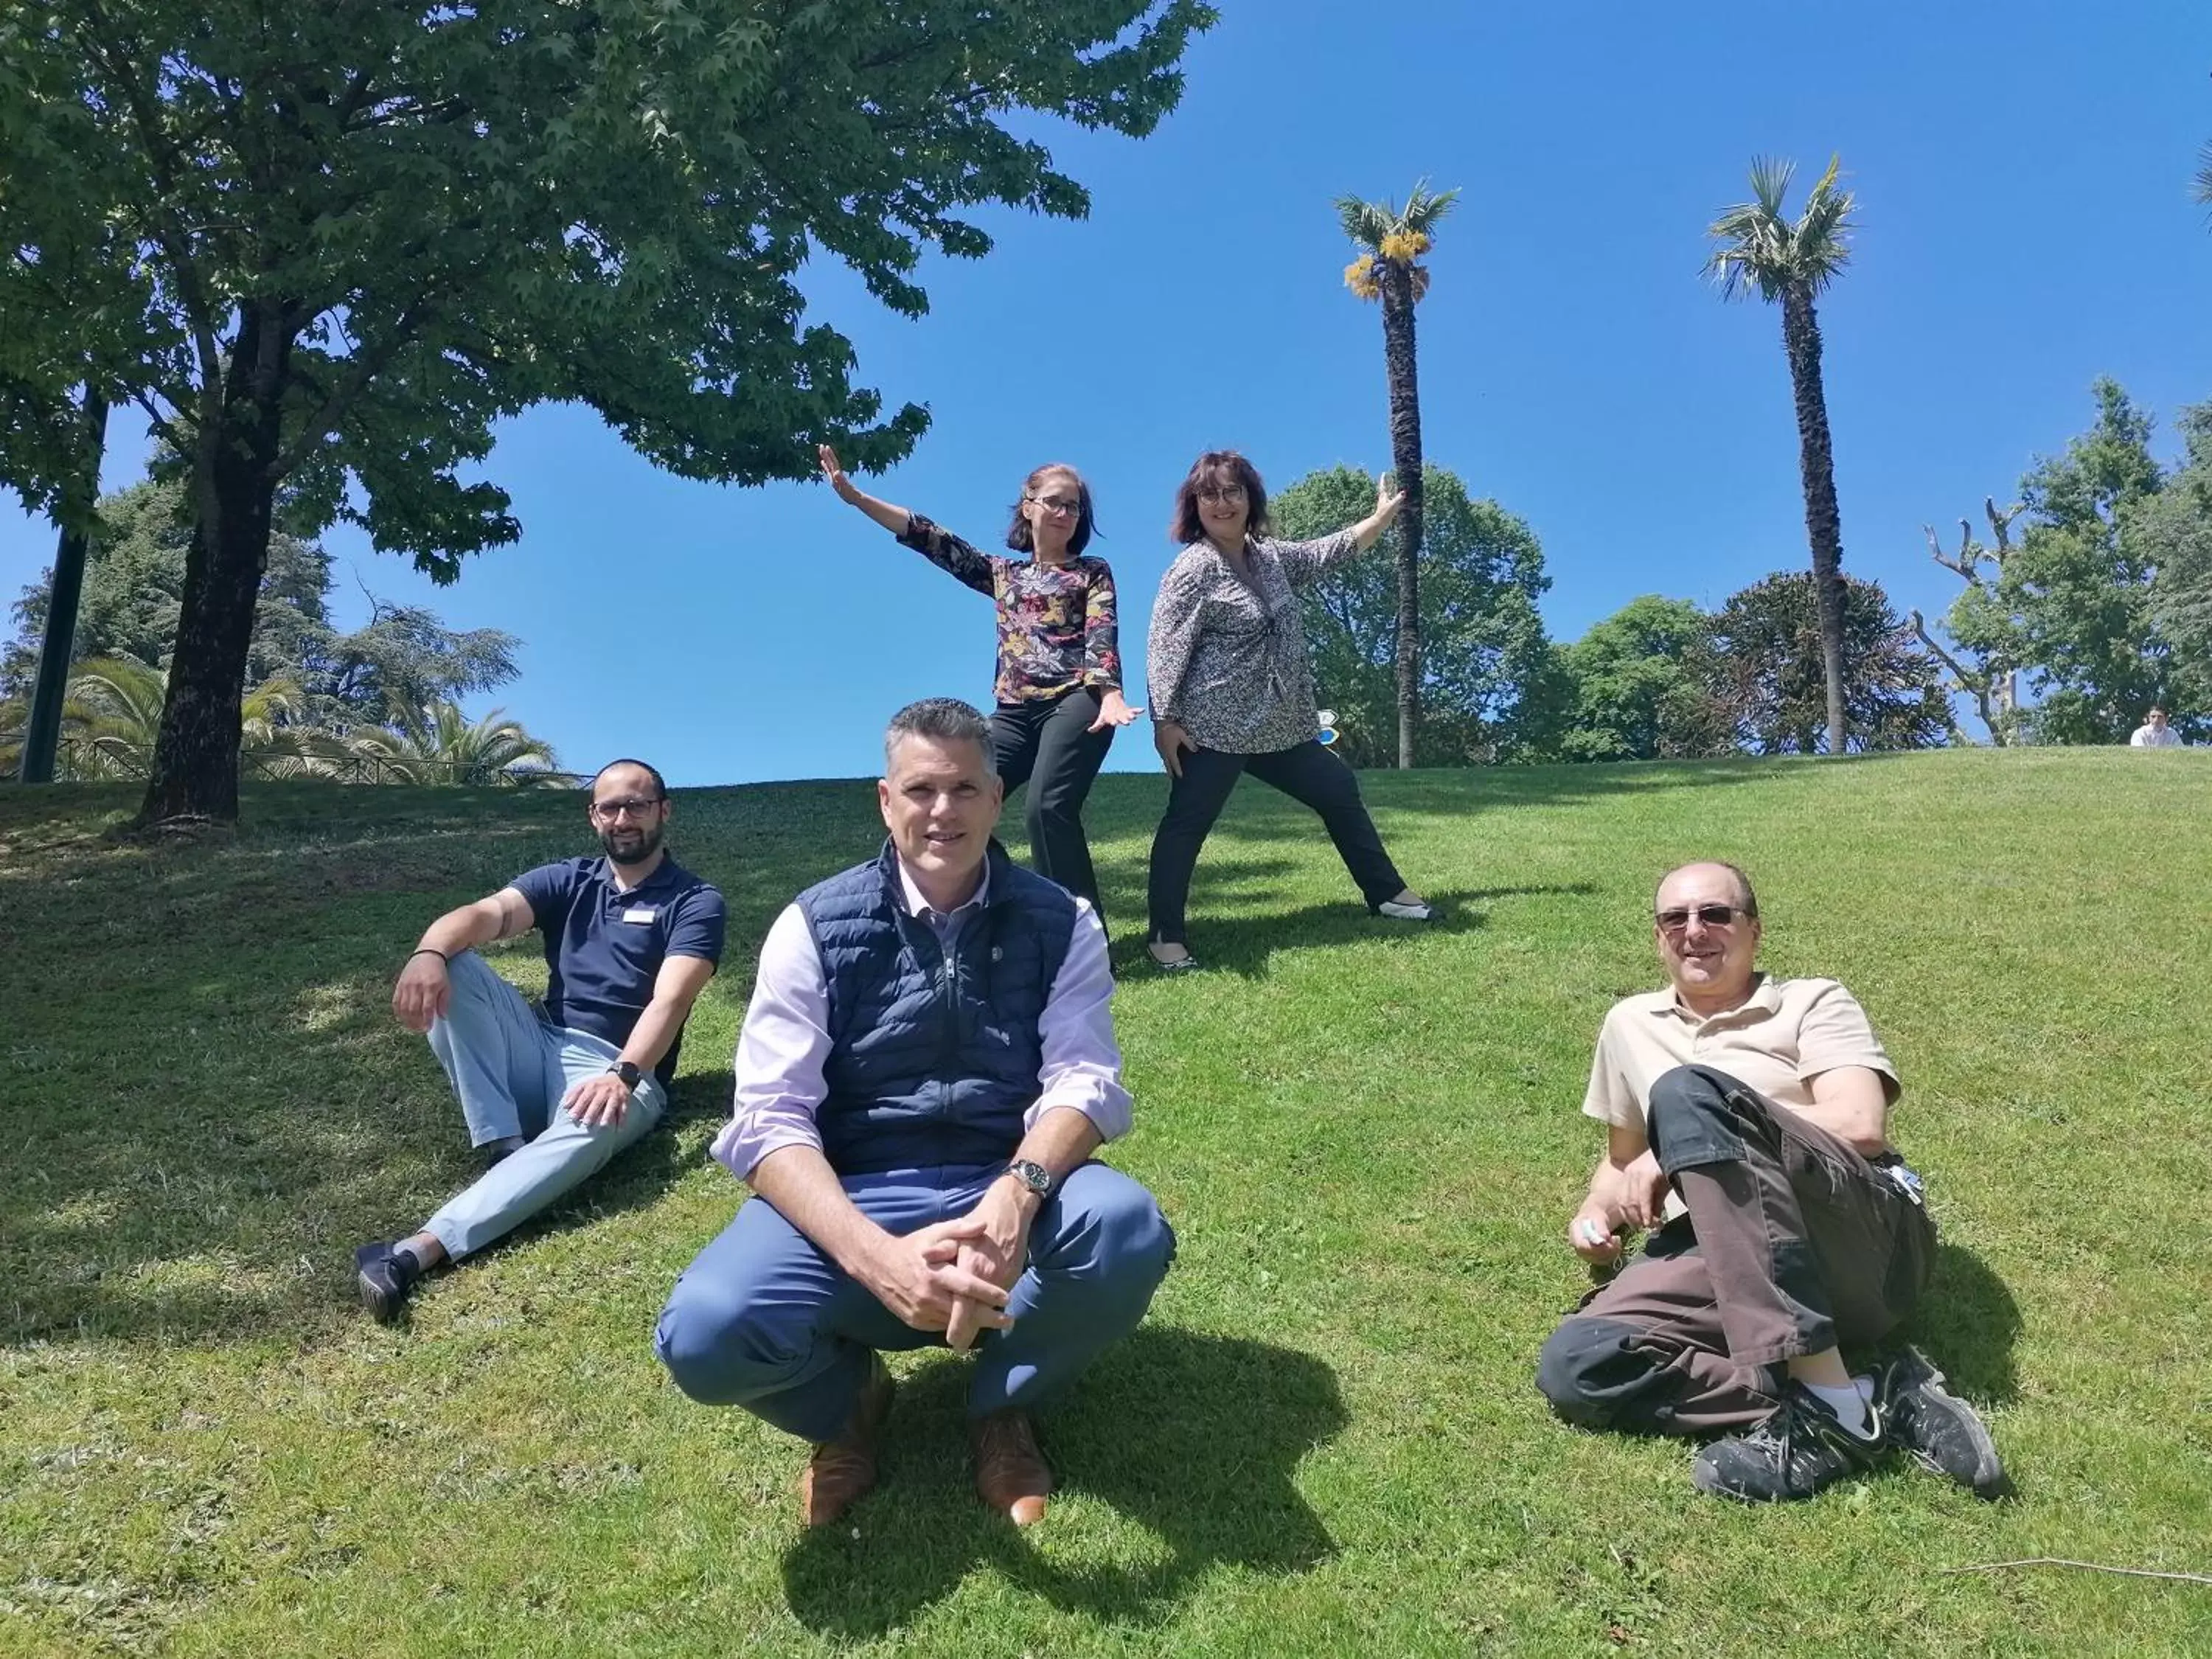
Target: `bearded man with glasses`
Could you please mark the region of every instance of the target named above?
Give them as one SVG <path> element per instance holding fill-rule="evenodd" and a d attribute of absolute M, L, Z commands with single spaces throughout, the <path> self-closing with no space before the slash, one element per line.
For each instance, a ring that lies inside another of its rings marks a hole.
<path fill-rule="evenodd" d="M 484 1247 L 572 1189 L 661 1120 L 688 1012 L 717 967 L 725 937 L 726 908 L 719 890 L 675 864 L 662 845 L 672 810 L 662 775 L 641 761 L 613 761 L 594 777 L 587 811 L 605 856 L 575 858 L 530 869 L 493 895 L 437 918 L 402 968 L 392 996 L 393 1012 L 405 1028 L 424 1035 L 451 1083 L 486 1171 L 410 1237 L 356 1250 L 357 1282 L 363 1304 L 380 1322 L 396 1322 L 417 1281 L 430 1269 Z M 542 932 L 549 986 L 538 1010 L 478 955 L 477 948 L 537 928 Z"/>
<path fill-rule="evenodd" d="M 1563 1419 L 1591 1429 L 1723 1437 L 1698 1452 L 1691 1477 L 1698 1491 L 1753 1501 L 1802 1498 L 1899 1448 L 1984 1498 L 2010 1490 L 1986 1427 L 1922 1353 L 1909 1346 L 1854 1375 L 1843 1352 L 1865 1356 L 1895 1332 L 1926 1287 L 1936 1238 L 1921 1182 L 1889 1144 L 1886 1115 L 1900 1092 L 1896 1072 L 1856 1000 L 1832 978 L 1776 979 L 1754 969 L 1761 922 L 1749 878 L 1734 865 L 1705 861 L 1669 872 L 1655 895 L 1655 937 L 1670 988 L 1616 1003 L 1602 1026 L 1583 1110 L 1607 1125 L 1607 1146 L 1567 1232 L 1575 1252 L 1600 1269 L 1620 1261 L 1627 1229 L 1650 1230 L 1644 1250 L 1556 1329 L 1541 1351 L 1537 1383 Z"/>

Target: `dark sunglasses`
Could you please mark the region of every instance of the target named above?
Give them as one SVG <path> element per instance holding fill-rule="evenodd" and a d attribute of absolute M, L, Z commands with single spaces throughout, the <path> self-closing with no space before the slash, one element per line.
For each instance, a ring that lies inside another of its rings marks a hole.
<path fill-rule="evenodd" d="M 1748 916 L 1751 913 L 1735 906 L 1725 904 L 1707 904 L 1694 907 L 1675 908 L 1656 911 L 1655 916 L 1657 926 L 1665 932 L 1673 933 L 1683 930 L 1693 916 L 1707 927 L 1728 927 L 1739 916 Z"/>

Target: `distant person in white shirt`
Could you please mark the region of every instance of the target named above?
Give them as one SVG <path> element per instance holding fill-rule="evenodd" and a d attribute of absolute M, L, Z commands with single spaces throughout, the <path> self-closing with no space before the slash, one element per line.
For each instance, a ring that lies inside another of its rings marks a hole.
<path fill-rule="evenodd" d="M 802 892 L 769 928 L 736 1054 L 735 1112 L 712 1152 L 757 1194 L 682 1276 L 660 1320 L 657 1350 L 680 1389 L 702 1403 L 738 1406 L 816 1447 L 799 1487 L 805 1525 L 832 1522 L 876 1483 L 876 1443 L 891 1399 L 882 1351 L 981 1343 L 967 1402 L 975 1486 L 985 1504 L 1024 1526 L 1042 1518 L 1052 1482 L 1030 1428 L 1030 1410 L 1139 1323 L 1172 1257 L 1175 1237 L 1149 1192 L 1091 1155 L 1132 1121 L 1110 1013 L 1111 978 L 1103 927 L 1089 902 L 1010 861 L 992 835 L 1004 799 L 986 720 L 965 702 L 932 698 L 902 709 L 890 724 L 878 799 L 889 836 L 880 855 Z"/>
<path fill-rule="evenodd" d="M 2135 731 L 2130 740 L 2130 747 L 2148 749 L 2185 746 L 2179 734 L 2170 726 L 2166 712 L 2160 707 L 2153 707 L 2148 712 L 2146 723 Z"/>

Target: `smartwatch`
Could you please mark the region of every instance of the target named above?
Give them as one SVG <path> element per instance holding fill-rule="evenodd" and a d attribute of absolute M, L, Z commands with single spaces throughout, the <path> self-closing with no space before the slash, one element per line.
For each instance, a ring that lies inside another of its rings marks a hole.
<path fill-rule="evenodd" d="M 1042 1200 L 1050 1196 L 1055 1184 L 1054 1178 L 1046 1167 L 1031 1160 L 1018 1159 L 1010 1162 L 1005 1173 L 1011 1175 L 1025 1187 L 1028 1191 Z"/>
<path fill-rule="evenodd" d="M 617 1076 L 628 1090 L 634 1091 L 641 1081 L 641 1074 L 640 1068 L 634 1063 L 625 1060 L 619 1060 L 607 1068 L 608 1073 Z"/>

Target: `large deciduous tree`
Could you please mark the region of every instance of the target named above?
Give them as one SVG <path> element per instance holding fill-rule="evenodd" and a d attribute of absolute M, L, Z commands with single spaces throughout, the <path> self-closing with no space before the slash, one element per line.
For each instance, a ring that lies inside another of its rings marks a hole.
<path fill-rule="evenodd" d="M 2197 689 L 2212 690 L 2212 404 L 2185 407 L 2176 421 L 2185 446 L 2184 464 L 2171 474 L 2157 496 L 2136 507 L 2128 528 L 2142 558 L 2153 568 L 2153 618 Z M 2212 708 L 2170 709 L 2179 726 L 2185 720 L 2192 732 L 2212 730 Z"/>
<path fill-rule="evenodd" d="M 1458 191 L 1432 192 L 1424 179 L 1413 189 L 1402 210 L 1346 195 L 1336 204 L 1343 230 L 1363 252 L 1345 273 L 1346 285 L 1363 300 L 1379 300 L 1382 324 L 1393 467 L 1405 499 L 1395 524 L 1397 763 L 1401 769 L 1414 766 L 1421 710 L 1423 632 L 1419 586 L 1425 532 L 1424 457 L 1421 441 L 1414 310 L 1430 286 L 1430 274 L 1419 260 L 1431 245 L 1431 228 L 1451 208 Z"/>
<path fill-rule="evenodd" d="M 1556 746 L 1562 758 L 1578 761 L 1708 757 L 1729 753 L 1732 744 L 1731 722 L 1713 693 L 1710 619 L 1691 601 L 1647 595 L 1631 601 L 1559 653 L 1566 726 Z"/>
<path fill-rule="evenodd" d="M 1491 501 L 1473 499 L 1455 473 L 1431 465 L 1423 477 L 1428 512 L 1425 576 L 1420 585 L 1421 725 L 1413 761 L 1425 766 L 1519 758 L 1532 746 L 1528 690 L 1551 655 L 1537 602 L 1550 585 L 1538 538 L 1525 521 Z M 1355 766 L 1386 765 L 1396 759 L 1398 592 L 1395 562 L 1372 555 L 1340 565 L 1300 592 L 1320 699 L 1337 714 L 1340 754 Z M 1294 538 L 1316 537 L 1363 516 L 1372 507 L 1376 481 L 1363 470 L 1341 467 L 1308 475 L 1269 501 L 1278 533 Z M 1401 532 L 1395 523 L 1384 536 L 1386 545 Z"/>
<path fill-rule="evenodd" d="M 1848 262 L 1855 197 L 1837 186 L 1840 159 L 1833 157 L 1795 220 L 1786 216 L 1784 204 L 1795 170 L 1791 162 L 1759 157 L 1749 169 L 1753 200 L 1726 209 L 1708 229 L 1715 243 L 1705 268 L 1728 298 L 1752 293 L 1779 306 L 1800 441 L 1801 478 L 1813 574 L 1817 586 L 1824 666 L 1829 752 L 1842 754 L 1846 745 L 1846 713 L 1843 662 L 1844 618 L 1840 519 L 1821 366 L 1823 345 L 1815 302 Z"/>
<path fill-rule="evenodd" d="M 1815 754 L 1826 710 L 1826 653 L 1814 575 L 1786 571 L 1768 577 L 1731 596 L 1711 620 L 1713 689 L 1729 714 L 1739 747 L 1759 754 Z M 1844 663 L 1847 728 L 1855 750 L 1909 750 L 1940 746 L 1949 739 L 1954 725 L 1939 661 L 1917 642 L 1877 583 L 1845 578 Z"/>
<path fill-rule="evenodd" d="M 2039 459 L 2021 480 L 2028 524 L 1997 587 L 1998 611 L 2015 659 L 2022 664 L 2036 702 L 2027 717 L 2038 741 L 2071 744 L 2123 743 L 2153 702 L 2171 701 L 2186 718 L 2201 709 L 2212 682 L 2205 664 L 2177 657 L 2159 624 L 2154 601 L 2155 555 L 2137 526 L 2163 492 L 2166 475 L 2152 451 L 2153 419 L 2107 378 L 2096 382 L 2097 421 L 2059 456 Z"/>
<path fill-rule="evenodd" d="M 831 441 L 860 466 L 884 466 L 911 448 L 927 417 L 854 384 L 852 347 L 833 327 L 802 323 L 801 266 L 817 252 L 845 261 L 875 297 L 910 315 L 926 307 L 913 272 L 924 249 L 979 257 L 991 242 L 963 211 L 992 202 L 1079 216 L 1087 196 L 1017 124 L 1038 112 L 1138 136 L 1177 100 L 1183 46 L 1213 15 L 1199 0 L 1009 0 L 988 7 L 928 0 L 892 8 L 751 0 L 474 0 L 467 5 L 267 5 L 264 0 L 27 0 L 0 12 L 0 477 L 44 509 L 66 475 L 66 392 L 81 383 L 137 408 L 187 463 L 192 531 L 175 649 L 144 817 L 235 816 L 240 712 L 255 603 L 281 490 L 311 529 L 341 515 L 443 581 L 472 553 L 518 536 L 506 494 L 470 471 L 489 452 L 493 422 L 543 400 L 584 402 L 652 461 L 688 476 L 749 483 L 808 475 L 813 441 Z"/>

